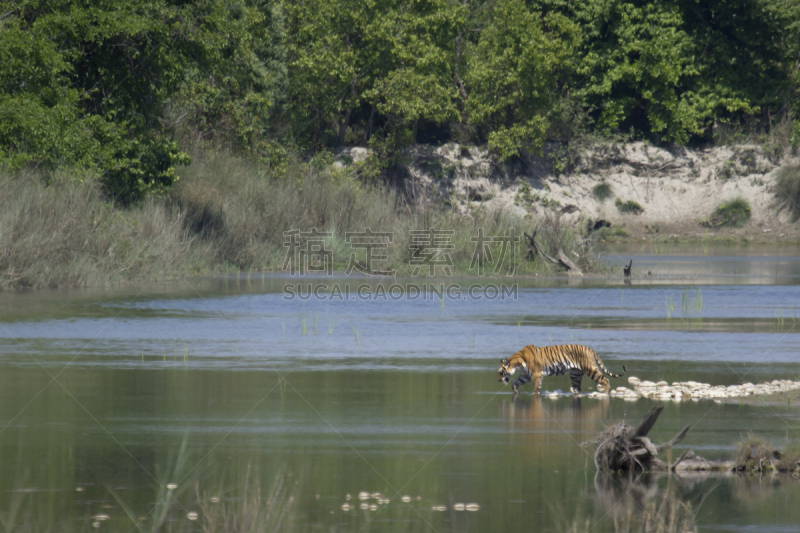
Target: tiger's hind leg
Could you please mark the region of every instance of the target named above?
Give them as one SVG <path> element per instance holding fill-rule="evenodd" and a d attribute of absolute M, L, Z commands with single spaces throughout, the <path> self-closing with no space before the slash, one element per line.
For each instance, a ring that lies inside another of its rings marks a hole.
<path fill-rule="evenodd" d="M 581 391 L 581 383 L 584 372 L 581 368 L 571 368 L 570 371 L 571 385 L 570 392 L 574 394 L 579 394 Z"/>
<path fill-rule="evenodd" d="M 610 390 L 610 384 L 608 379 L 603 373 L 596 369 L 588 372 L 589 377 L 597 383 L 597 390 L 608 394 Z"/>

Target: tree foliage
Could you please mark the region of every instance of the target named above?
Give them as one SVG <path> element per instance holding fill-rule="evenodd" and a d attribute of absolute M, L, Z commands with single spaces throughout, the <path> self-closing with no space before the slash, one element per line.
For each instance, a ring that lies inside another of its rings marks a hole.
<path fill-rule="evenodd" d="M 321 0 L 308 4 L 286 2 L 285 11 L 293 13 L 287 25 L 292 118 L 302 126 L 297 131 L 313 146 L 366 142 L 376 132 L 397 145 L 432 138 L 424 133 L 441 124 L 432 140 L 447 140 L 457 125 L 471 127 L 474 142 L 486 142 L 503 159 L 542 146 L 558 114 L 582 112 L 599 132 L 632 132 L 636 136 L 658 142 L 686 143 L 706 137 L 716 120 L 742 119 L 769 112 L 791 115 L 797 93 L 798 8 L 792 0 L 777 2 L 753 0 L 732 4 L 720 1 L 669 0 L 656 3 L 630 0 L 591 0 L 579 3 L 562 0 L 461 0 L 400 3 L 392 0 Z"/>
<path fill-rule="evenodd" d="M 538 148 L 548 139 L 569 140 L 570 123 L 581 122 L 602 133 L 624 132 L 656 142 L 686 143 L 706 139 L 718 122 L 756 121 L 768 127 L 776 118 L 795 120 L 800 76 L 800 4 L 795 0 L 706 0 L 585 0 L 308 0 L 100 0 L 90 3 L 67 0 L 19 0 L 0 7 L 0 165 L 7 167 L 77 165 L 101 172 L 109 195 L 126 202 L 167 189 L 175 179 L 175 166 L 189 162 L 175 138 L 207 139 L 254 153 L 278 166 L 286 157 L 285 145 L 313 151 L 349 144 L 369 144 L 387 154 L 413 142 L 461 141 L 488 144 L 501 160 Z"/>
<path fill-rule="evenodd" d="M 163 121 L 166 104 L 184 90 L 189 94 L 224 90 L 263 112 L 269 100 L 269 73 L 259 53 L 266 41 L 257 38 L 264 19 L 263 9 L 238 2 L 210 0 L 193 2 L 134 0 L 102 0 L 88 4 L 74 1 L 28 0 L 10 5 L 0 19 L 0 147 L 0 162 L 13 168 L 32 163 L 48 166 L 75 164 L 99 169 L 111 196 L 125 202 L 168 188 L 175 179 L 174 165 L 189 163 Z"/>
<path fill-rule="evenodd" d="M 548 113 L 558 96 L 559 89 L 570 75 L 577 37 L 577 26 L 557 11 L 546 14 L 540 9 L 531 9 L 525 3 L 514 0 L 499 0 L 494 8 L 486 25 L 481 31 L 479 40 L 471 46 L 465 80 L 469 90 L 468 108 L 470 120 L 484 132 L 490 145 L 503 159 L 515 155 L 524 147 L 541 147 L 544 141 Z"/>

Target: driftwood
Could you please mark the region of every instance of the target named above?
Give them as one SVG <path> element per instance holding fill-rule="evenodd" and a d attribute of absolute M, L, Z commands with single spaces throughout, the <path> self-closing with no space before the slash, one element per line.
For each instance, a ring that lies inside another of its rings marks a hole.
<path fill-rule="evenodd" d="M 582 272 L 565 254 L 562 249 L 558 249 L 558 257 L 561 264 L 567 267 L 569 271 L 569 275 L 579 276 L 583 276 Z"/>
<path fill-rule="evenodd" d="M 671 467 L 671 471 L 681 472 L 716 471 L 723 471 L 728 472 L 736 470 L 734 461 L 728 461 L 722 460 L 716 461 L 708 460 L 702 457 L 695 455 L 692 450 L 686 450 L 680 457 Z"/>
<path fill-rule="evenodd" d="M 600 470 L 622 471 L 635 473 L 659 470 L 671 470 L 670 466 L 656 457 L 660 452 L 673 446 L 682 440 L 690 429 L 688 425 L 680 432 L 667 442 L 660 445 L 653 444 L 647 436 L 663 410 L 663 405 L 652 408 L 635 428 L 622 423 L 614 425 L 593 441 L 598 444 L 594 457 L 596 467 Z"/>
<path fill-rule="evenodd" d="M 671 465 L 657 458 L 659 454 L 680 442 L 686 435 L 689 429 L 688 425 L 671 439 L 663 444 L 657 445 L 651 442 L 647 436 L 652 429 L 663 409 L 663 405 L 652 408 L 635 428 L 622 423 L 614 425 L 590 443 L 596 443 L 597 447 L 594 458 L 597 469 L 601 471 L 623 472 L 636 474 L 657 471 L 682 473 L 703 471 L 730 472 L 743 469 L 734 461 L 710 460 L 697 456 L 691 449 L 685 452 Z"/>
<path fill-rule="evenodd" d="M 558 251 L 558 260 L 546 254 L 535 240 L 535 238 L 537 231 L 534 231 L 532 235 L 528 235 L 525 231 L 524 235 L 528 242 L 528 246 L 525 257 L 531 261 L 534 257 L 535 253 L 537 253 L 552 263 L 559 264 L 568 270 L 569 275 L 574 276 L 583 276 L 582 272 L 566 255 L 561 248 Z"/>
<path fill-rule="evenodd" d="M 627 266 L 623 266 L 624 277 L 630 277 L 631 275 L 632 261 L 632 258 Z"/>

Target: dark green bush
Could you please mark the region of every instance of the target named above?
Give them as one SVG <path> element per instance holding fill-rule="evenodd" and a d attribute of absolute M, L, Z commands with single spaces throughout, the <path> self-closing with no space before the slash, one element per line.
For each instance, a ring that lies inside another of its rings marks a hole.
<path fill-rule="evenodd" d="M 592 192 L 593 196 L 599 201 L 604 201 L 609 198 L 613 195 L 613 190 L 610 184 L 604 181 L 602 181 L 593 187 Z"/>
<path fill-rule="evenodd" d="M 740 197 L 733 200 L 721 203 L 716 208 L 714 212 L 708 220 L 702 222 L 702 225 L 709 227 L 741 227 L 745 225 L 750 221 L 751 215 L 751 210 L 748 201 Z"/>
<path fill-rule="evenodd" d="M 638 215 L 644 212 L 644 208 L 639 204 L 633 200 L 629 200 L 624 202 L 617 197 L 615 204 L 617 208 L 621 213 L 625 214 L 629 214 Z"/>

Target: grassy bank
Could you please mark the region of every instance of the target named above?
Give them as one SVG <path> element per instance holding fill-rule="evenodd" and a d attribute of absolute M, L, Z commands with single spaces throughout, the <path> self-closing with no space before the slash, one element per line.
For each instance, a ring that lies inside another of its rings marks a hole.
<path fill-rule="evenodd" d="M 98 177 L 70 170 L 46 175 L 30 171 L 0 176 L 0 196 L 4 199 L 0 217 L 0 286 L 4 288 L 94 286 L 124 282 L 172 279 L 180 276 L 238 271 L 281 271 L 287 253 L 284 232 L 296 229 L 326 231 L 325 250 L 330 250 L 334 270 L 346 270 L 353 251 L 364 265 L 364 250 L 353 248 L 346 232 L 392 232 L 392 242 L 373 254 L 387 257 L 372 264 L 373 270 L 395 270 L 398 275 L 412 275 L 412 231 L 432 229 L 452 231 L 444 239 L 455 275 L 476 275 L 478 270 L 470 269 L 477 243 L 471 240 L 482 229 L 486 238 L 539 229 L 537 240 L 552 256 L 562 247 L 584 271 L 602 269 L 594 260 L 586 243 L 554 219 L 536 220 L 513 218 L 500 211 L 479 210 L 465 216 L 445 206 L 411 204 L 402 194 L 387 185 L 364 183 L 348 170 L 297 163 L 279 178 L 240 158 L 225 154 L 195 156 L 192 166 L 181 169 L 180 179 L 170 193 L 124 208 L 106 199 Z M 519 275 L 558 274 L 560 269 L 546 262 L 524 260 L 525 245 L 519 240 L 512 253 L 499 241 L 487 242 L 487 275 L 502 255 L 501 275 L 512 269 Z M 443 256 L 427 249 L 428 256 L 443 260 Z M 439 266 L 434 274 L 442 275 L 445 271 Z M 419 274 L 430 273 L 424 266 Z"/>
<path fill-rule="evenodd" d="M 3 200 L 0 216 L 0 286 L 4 288 L 82 286 L 167 278 L 200 269 L 210 248 L 196 240 L 186 230 L 182 219 L 162 201 L 150 200 L 131 208 L 119 209 L 105 199 L 95 178 L 74 173 L 59 173 L 46 178 L 34 172 L 0 177 L 0 196 Z"/>

